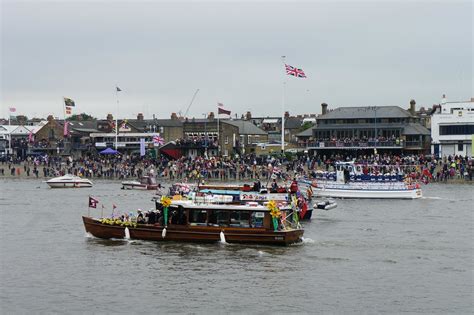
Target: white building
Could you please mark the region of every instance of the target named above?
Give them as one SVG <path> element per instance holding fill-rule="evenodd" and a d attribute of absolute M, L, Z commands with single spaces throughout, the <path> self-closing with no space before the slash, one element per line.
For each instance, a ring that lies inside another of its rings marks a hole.
<path fill-rule="evenodd" d="M 443 99 L 440 106 L 432 116 L 431 125 L 431 131 L 432 143 L 431 148 L 432 154 L 436 154 L 440 156 L 459 155 L 472 157 L 473 155 L 474 119 L 474 97 L 470 101 L 458 102 L 447 102 L 443 94 Z"/>

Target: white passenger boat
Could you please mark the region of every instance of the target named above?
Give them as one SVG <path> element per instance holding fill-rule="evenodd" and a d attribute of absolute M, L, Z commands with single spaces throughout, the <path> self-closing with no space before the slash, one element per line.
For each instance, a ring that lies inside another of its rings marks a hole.
<path fill-rule="evenodd" d="M 77 188 L 92 187 L 93 183 L 88 179 L 87 178 L 83 178 L 69 174 L 51 179 L 45 182 L 52 188 Z"/>
<path fill-rule="evenodd" d="M 320 197 L 349 198 L 386 199 L 416 199 L 422 197 L 422 192 L 419 183 L 415 182 L 410 179 L 406 179 L 400 174 L 395 175 L 391 174 L 375 176 L 363 176 L 353 163 L 337 163 L 336 170 L 335 179 L 321 177 L 314 179 L 300 179 L 298 183 L 306 186 L 311 186 L 315 196 Z"/>

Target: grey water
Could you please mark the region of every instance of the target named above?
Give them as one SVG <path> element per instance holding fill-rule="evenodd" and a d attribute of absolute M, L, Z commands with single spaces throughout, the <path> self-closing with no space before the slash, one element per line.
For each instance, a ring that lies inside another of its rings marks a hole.
<path fill-rule="evenodd" d="M 39 180 L 0 180 L 0 313 L 176 313 L 211 314 L 236 313 L 332 313 L 396 314 L 400 313 L 465 314 L 473 312 L 473 201 L 473 186 L 433 184 L 422 187 L 425 198 L 416 200 L 338 200 L 338 209 L 314 212 L 311 222 L 304 223 L 304 242 L 288 247 L 256 246 L 225 244 L 160 243 L 130 240 L 101 240 L 86 235 L 80 216 L 88 214 L 88 195 L 94 195 L 100 202 L 99 207 L 90 212 L 93 216 L 110 215 L 114 203 L 118 212 L 153 209 L 152 192 L 120 190 L 120 182 L 96 181 L 94 188 L 72 189 L 51 189 Z"/>

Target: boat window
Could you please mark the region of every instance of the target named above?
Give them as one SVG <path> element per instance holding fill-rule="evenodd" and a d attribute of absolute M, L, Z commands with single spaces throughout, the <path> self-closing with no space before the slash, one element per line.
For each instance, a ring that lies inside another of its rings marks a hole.
<path fill-rule="evenodd" d="M 249 227 L 250 212 L 246 211 L 232 211 L 230 215 L 230 226 L 235 227 Z"/>
<path fill-rule="evenodd" d="M 199 209 L 200 210 L 190 210 L 189 219 L 189 223 L 192 225 L 206 225 L 207 223 L 207 212 L 208 211 Z"/>
<path fill-rule="evenodd" d="M 218 210 L 211 210 L 209 216 L 209 221 L 208 221 L 210 225 L 219 226 L 228 226 L 229 224 L 229 213 L 228 211 Z"/>
<path fill-rule="evenodd" d="M 265 215 L 264 212 L 252 212 L 251 217 L 251 227 L 263 227 L 263 220 Z"/>

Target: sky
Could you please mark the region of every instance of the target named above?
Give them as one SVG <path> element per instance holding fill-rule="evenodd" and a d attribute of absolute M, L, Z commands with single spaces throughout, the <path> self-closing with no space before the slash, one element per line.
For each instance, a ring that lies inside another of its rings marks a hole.
<path fill-rule="evenodd" d="M 255 116 L 280 116 L 283 109 L 291 114 L 320 114 L 323 101 L 331 108 L 343 106 L 373 106 L 396 105 L 407 108 L 411 99 L 415 99 L 418 107 L 440 103 L 441 95 L 446 93 L 448 101 L 469 100 L 473 95 L 473 5 L 471 1 L 233 1 L 64 1 L 20 1 L 2 0 L 1 5 L 1 65 L 0 116 L 8 117 L 8 107 L 16 107 L 16 114 L 24 114 L 30 117 L 63 116 L 63 97 L 72 98 L 76 104 L 75 113 L 85 112 L 104 119 L 107 113 L 130 118 L 141 112 L 147 118 L 169 118 L 172 112 L 184 114 L 201 119 L 205 113 L 216 110 L 217 101 L 239 117 L 248 110 Z M 304 79 L 285 75 L 282 55 L 287 64 L 303 69 L 308 78 Z M 116 85 L 123 91 L 116 94 Z"/>

